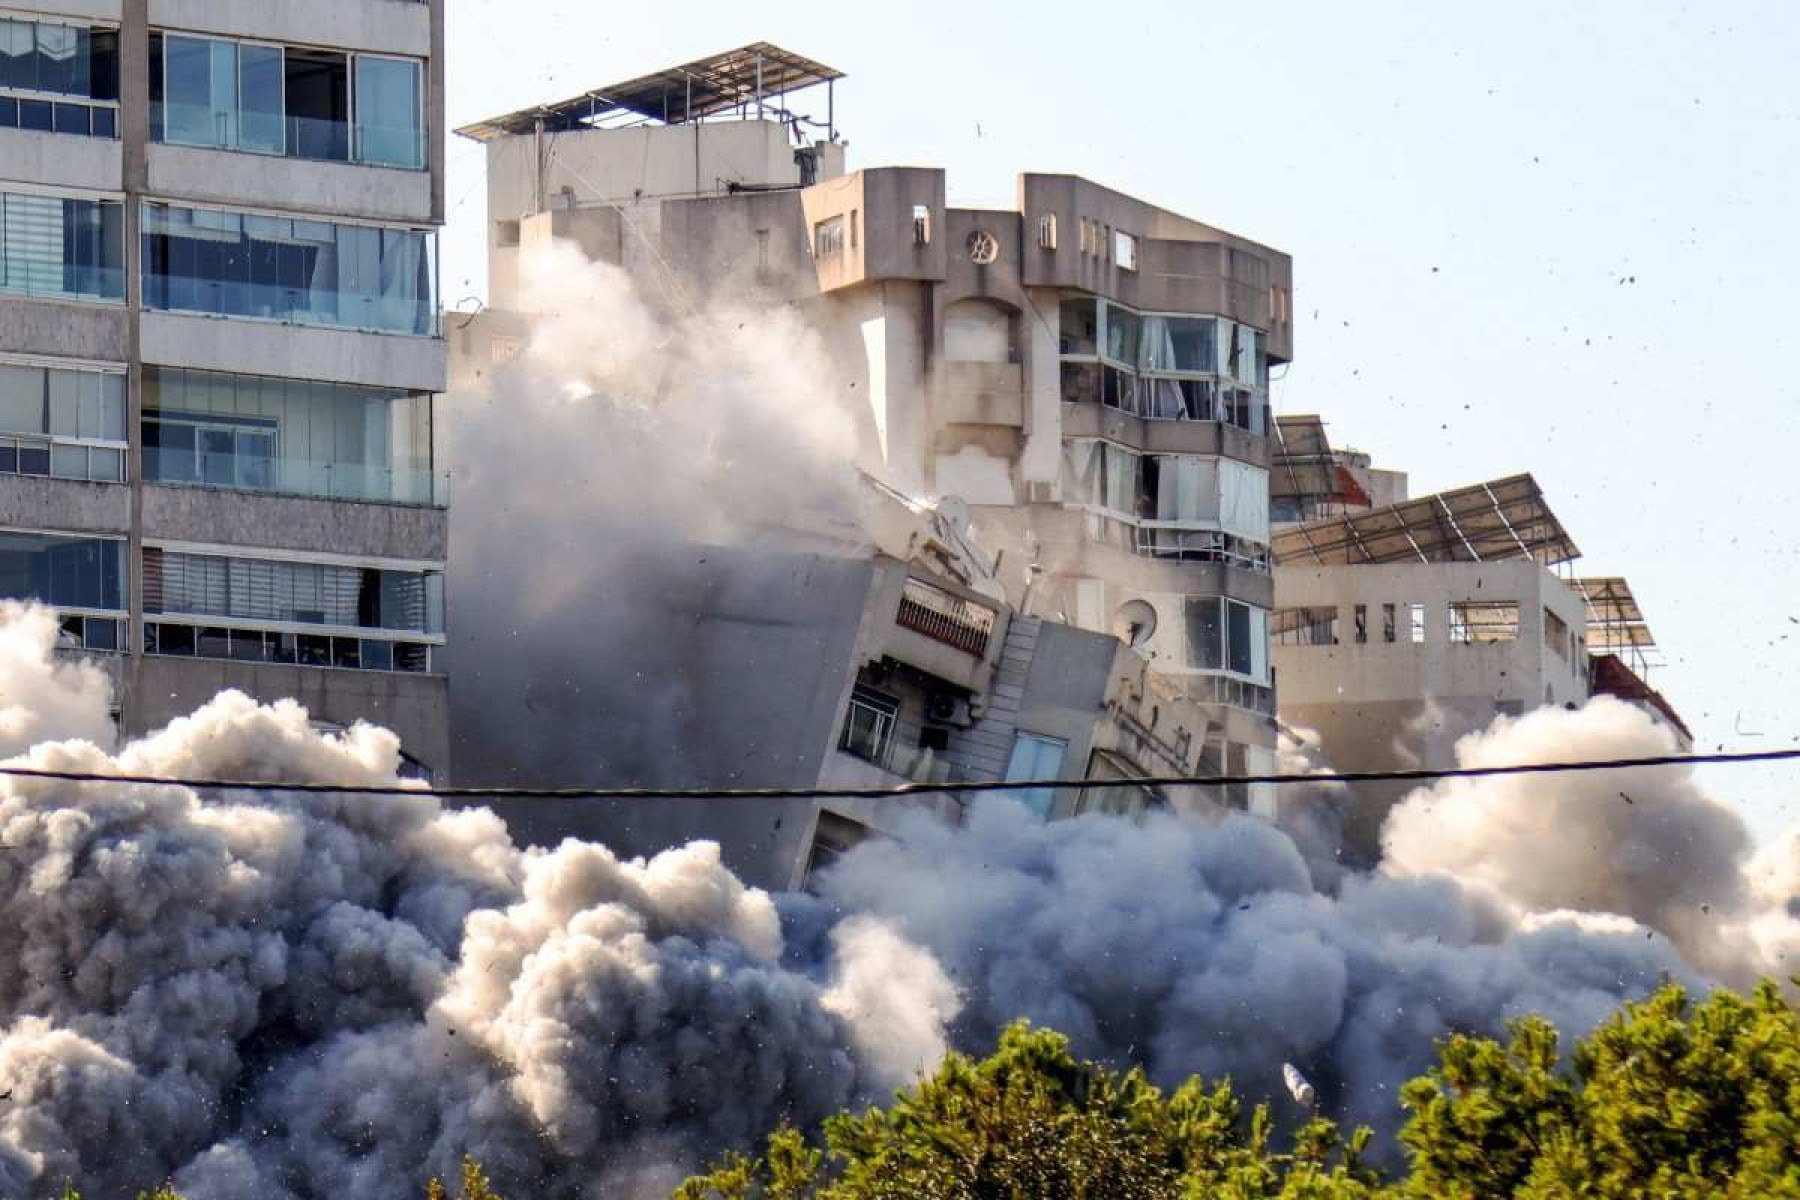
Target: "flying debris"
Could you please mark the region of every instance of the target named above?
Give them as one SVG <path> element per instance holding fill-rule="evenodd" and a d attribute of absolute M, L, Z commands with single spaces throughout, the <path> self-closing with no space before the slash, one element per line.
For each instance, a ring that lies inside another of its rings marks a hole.
<path fill-rule="evenodd" d="M 1316 1102 L 1316 1091 L 1310 1081 L 1291 1063 L 1284 1063 L 1282 1070 L 1283 1078 L 1289 1094 L 1298 1105 L 1310 1107 Z"/>

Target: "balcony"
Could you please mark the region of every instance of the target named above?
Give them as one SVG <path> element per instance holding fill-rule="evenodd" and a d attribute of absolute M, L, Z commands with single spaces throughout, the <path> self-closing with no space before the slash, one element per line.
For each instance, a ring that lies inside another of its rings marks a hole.
<path fill-rule="evenodd" d="M 995 612 L 918 579 L 908 579 L 905 583 L 896 620 L 898 625 L 978 658 L 986 657 L 995 622 Z"/>

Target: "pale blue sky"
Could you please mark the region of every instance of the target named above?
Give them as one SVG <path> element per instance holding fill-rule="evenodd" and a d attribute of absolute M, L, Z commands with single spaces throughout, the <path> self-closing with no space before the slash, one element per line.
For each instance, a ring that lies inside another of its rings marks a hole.
<path fill-rule="evenodd" d="M 698 2 L 628 7 L 564 0 L 452 0 L 450 19 L 450 122 L 454 126 L 762 38 L 845 70 L 836 105 L 853 166 L 907 163 L 947 167 L 952 204 L 1010 204 L 1018 171 L 1077 173 L 1289 251 L 1296 259 L 1296 361 L 1275 394 L 1278 411 L 1324 413 L 1334 436 L 1412 474 L 1415 494 L 1530 469 L 1585 552 L 1582 573 L 1629 576 L 1665 651 L 1652 681 L 1678 705 L 1706 749 L 1800 743 L 1800 539 L 1800 383 L 1795 377 L 1796 274 L 1800 272 L 1800 7 L 1784 0 L 1673 4 L 1640 0 L 1226 4 L 1213 3 L 777 6 Z M 482 292 L 480 149 L 452 139 L 445 299 Z M 1800 817 L 1800 767 L 1740 766 L 1712 775 L 1764 836 Z"/>

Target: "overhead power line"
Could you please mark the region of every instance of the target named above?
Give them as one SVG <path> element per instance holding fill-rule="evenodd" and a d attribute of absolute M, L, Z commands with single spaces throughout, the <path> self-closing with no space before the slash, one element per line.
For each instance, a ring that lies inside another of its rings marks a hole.
<path fill-rule="evenodd" d="M 1254 784 L 1349 784 L 1371 782 L 1428 782 L 1445 779 L 1572 773 L 1683 766 L 1800 760 L 1800 748 L 1432 769 L 1406 769 L 1305 774 L 1251 774 L 1060 780 L 976 781 L 907 784 L 879 787 L 832 787 L 814 786 L 742 788 L 678 787 L 446 787 L 253 780 L 195 779 L 163 776 L 67 771 L 0 764 L 0 776 L 78 783 L 179 787 L 191 789 L 387 796 L 425 796 L 453 800 L 512 799 L 625 800 L 672 799 L 719 800 L 860 798 L 879 799 L 935 794 L 961 794 L 1042 789 L 1220 787 Z"/>

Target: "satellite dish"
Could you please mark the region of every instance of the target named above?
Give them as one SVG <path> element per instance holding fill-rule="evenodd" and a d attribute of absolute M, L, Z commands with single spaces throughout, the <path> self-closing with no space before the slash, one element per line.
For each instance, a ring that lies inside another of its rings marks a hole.
<path fill-rule="evenodd" d="M 1115 616 L 1113 633 L 1133 648 L 1142 648 L 1147 645 L 1156 632 L 1157 616 L 1155 608 L 1144 600 L 1134 599 L 1121 606 Z"/>
<path fill-rule="evenodd" d="M 935 512 L 957 536 L 966 536 L 970 526 L 971 516 L 969 505 L 960 497 L 952 495 L 943 497 L 936 503 Z"/>

